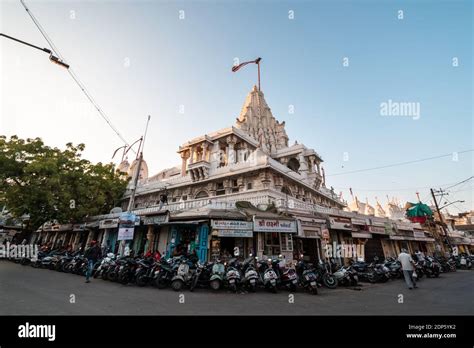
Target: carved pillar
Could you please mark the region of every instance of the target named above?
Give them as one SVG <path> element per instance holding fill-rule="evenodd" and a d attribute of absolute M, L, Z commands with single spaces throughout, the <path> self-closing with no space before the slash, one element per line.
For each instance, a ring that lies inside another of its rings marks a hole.
<path fill-rule="evenodd" d="M 204 161 L 208 161 L 207 155 L 208 153 L 208 142 L 207 144 L 206 142 L 202 144 L 202 160 Z"/>
<path fill-rule="evenodd" d="M 187 160 L 189 157 L 189 153 L 188 151 L 184 151 L 182 152 L 181 153 L 182 162 L 181 171 L 181 175 L 184 176 L 186 175 Z"/>
<path fill-rule="evenodd" d="M 190 155 L 189 164 L 190 164 L 194 163 L 195 151 L 195 150 L 194 146 L 190 148 Z"/>
<path fill-rule="evenodd" d="M 227 147 L 227 151 L 228 165 L 230 164 L 234 164 L 235 162 L 235 152 L 234 147 L 236 143 L 236 138 L 233 136 L 228 136 L 226 140 L 228 145 Z"/>
<path fill-rule="evenodd" d="M 310 162 L 309 171 L 311 173 L 315 171 L 315 158 L 314 156 L 310 156 L 309 159 Z"/>

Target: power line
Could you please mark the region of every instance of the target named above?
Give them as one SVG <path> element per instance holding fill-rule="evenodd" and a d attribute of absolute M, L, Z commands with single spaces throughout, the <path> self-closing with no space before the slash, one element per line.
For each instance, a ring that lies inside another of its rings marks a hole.
<path fill-rule="evenodd" d="M 449 189 L 458 185 L 465 183 L 470 180 L 474 178 L 474 176 L 472 176 L 466 179 L 451 186 L 445 188 L 445 190 Z"/>
<path fill-rule="evenodd" d="M 447 154 L 436 156 L 421 159 L 403 162 L 387 165 L 362 169 L 345 172 L 338 173 L 327 175 L 328 176 L 336 176 L 349 174 L 369 171 L 387 168 L 404 165 L 421 162 L 440 158 L 452 156 L 453 154 L 454 153 L 450 153 L 448 154 Z M 462 151 L 456 153 L 460 154 L 474 151 L 474 149 L 468 149 L 470 150 L 466 150 Z"/>
<path fill-rule="evenodd" d="M 459 184 L 464 183 L 469 180 L 473 178 L 474 178 L 474 176 L 461 182 L 453 183 L 448 183 L 439 185 L 421 186 L 414 187 L 400 188 L 377 189 L 366 189 L 350 187 L 333 187 L 336 189 L 342 190 L 342 189 L 346 190 L 351 189 L 355 191 L 368 191 L 366 192 L 373 191 L 377 192 L 392 191 L 398 191 L 413 190 L 417 190 L 430 188 L 434 186 L 436 186 L 453 185 L 449 187 L 453 187 Z"/>
<path fill-rule="evenodd" d="M 112 123 L 108 116 L 105 113 L 86 88 L 72 68 L 69 68 L 67 71 L 84 94 L 101 116 L 106 122 L 109 126 L 124 143 L 125 145 L 129 146 L 129 144 L 126 140 Z M 53 51 L 62 61 L 66 61 L 60 52 L 39 22 L 25 3 L 24 0 L 19 0 L 32 20 L 35 25 L 38 29 Z M 136 151 L 132 149 L 133 153 Z"/>

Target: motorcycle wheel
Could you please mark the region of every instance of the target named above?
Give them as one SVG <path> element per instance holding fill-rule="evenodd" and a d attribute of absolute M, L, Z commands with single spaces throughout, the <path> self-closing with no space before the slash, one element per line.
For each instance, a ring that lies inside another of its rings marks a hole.
<path fill-rule="evenodd" d="M 93 278 L 97 278 L 99 274 L 99 273 L 97 270 L 93 272 Z"/>
<path fill-rule="evenodd" d="M 311 286 L 310 291 L 312 295 L 317 295 L 318 293 L 318 291 L 317 286 Z"/>
<path fill-rule="evenodd" d="M 277 289 L 276 286 L 272 286 L 270 290 L 272 293 L 277 293 Z"/>
<path fill-rule="evenodd" d="M 101 279 L 104 280 L 108 280 L 107 276 L 107 272 L 103 270 L 102 269 L 100 276 L 101 274 Z"/>
<path fill-rule="evenodd" d="M 162 289 L 166 288 L 167 284 L 167 282 L 165 278 L 163 277 L 161 273 L 157 276 L 157 277 L 155 281 L 155 285 L 156 285 L 158 289 Z"/>
<path fill-rule="evenodd" d="M 145 274 L 141 273 L 136 278 L 136 282 L 139 287 L 144 287 L 147 283 L 147 278 Z"/>
<path fill-rule="evenodd" d="M 251 284 L 249 287 L 250 292 L 256 292 L 256 284 Z"/>
<path fill-rule="evenodd" d="M 330 289 L 334 289 L 337 288 L 337 279 L 332 275 L 327 273 L 325 274 L 324 274 L 322 279 L 325 286 Z"/>
<path fill-rule="evenodd" d="M 128 274 L 125 274 L 123 273 L 119 275 L 119 279 L 118 279 L 121 284 L 125 285 L 129 283 L 129 279 Z"/>
<path fill-rule="evenodd" d="M 230 290 L 235 293 L 237 292 L 237 287 L 235 283 L 230 285 Z"/>
<path fill-rule="evenodd" d="M 113 271 L 108 273 L 107 272 L 107 277 L 110 281 L 114 282 L 117 281 L 117 272 Z"/>
<path fill-rule="evenodd" d="M 55 264 L 51 263 L 48 265 L 48 269 L 50 270 L 54 270 L 55 268 Z"/>
<path fill-rule="evenodd" d="M 172 281 L 171 286 L 174 291 L 178 291 L 182 290 L 182 289 L 184 285 L 182 281 L 178 279 L 176 279 Z"/>
<path fill-rule="evenodd" d="M 221 285 L 219 280 L 213 280 L 210 282 L 210 286 L 212 290 L 217 291 L 219 290 Z"/>

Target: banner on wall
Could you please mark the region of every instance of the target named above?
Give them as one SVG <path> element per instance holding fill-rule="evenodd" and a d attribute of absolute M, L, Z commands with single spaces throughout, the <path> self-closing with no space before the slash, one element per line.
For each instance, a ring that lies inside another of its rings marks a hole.
<path fill-rule="evenodd" d="M 117 240 L 133 240 L 134 232 L 134 228 L 137 216 L 135 214 L 128 212 L 124 212 L 126 213 L 121 213 L 118 223 L 119 227 L 118 236 Z"/>

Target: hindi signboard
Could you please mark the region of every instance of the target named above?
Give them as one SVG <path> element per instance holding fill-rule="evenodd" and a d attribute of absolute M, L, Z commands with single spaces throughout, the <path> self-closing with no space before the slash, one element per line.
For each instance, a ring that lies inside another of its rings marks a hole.
<path fill-rule="evenodd" d="M 263 219 L 254 217 L 254 231 L 259 232 L 271 232 L 292 233 L 296 233 L 297 229 L 296 220 L 292 220 L 270 219 Z"/>

